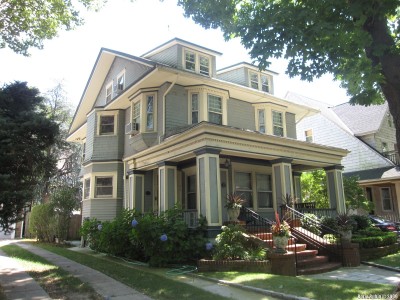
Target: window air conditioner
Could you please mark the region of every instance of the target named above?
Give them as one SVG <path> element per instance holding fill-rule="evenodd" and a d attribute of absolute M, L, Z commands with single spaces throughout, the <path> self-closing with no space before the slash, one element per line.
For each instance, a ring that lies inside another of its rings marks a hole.
<path fill-rule="evenodd" d="M 125 125 L 125 134 L 129 134 L 133 135 L 138 133 L 139 129 L 139 124 L 137 123 L 129 123 Z"/>

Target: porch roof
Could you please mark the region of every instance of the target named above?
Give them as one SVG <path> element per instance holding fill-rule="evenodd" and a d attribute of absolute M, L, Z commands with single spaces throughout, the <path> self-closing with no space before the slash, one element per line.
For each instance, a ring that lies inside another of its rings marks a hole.
<path fill-rule="evenodd" d="M 196 158 L 194 151 L 205 148 L 213 148 L 221 151 L 219 156 L 226 157 L 237 157 L 241 158 L 263 160 L 267 162 L 281 158 L 292 159 L 292 167 L 293 171 L 303 171 L 335 165 L 340 165 L 343 157 L 347 155 L 348 150 L 300 141 L 293 139 L 268 135 L 257 132 L 226 126 L 218 125 L 206 122 L 202 122 L 195 125 L 191 126 L 177 134 L 167 137 L 163 142 L 131 156 L 124 158 L 128 163 L 130 169 L 143 170 L 147 170 L 155 168 L 161 163 L 166 162 L 177 163 Z"/>

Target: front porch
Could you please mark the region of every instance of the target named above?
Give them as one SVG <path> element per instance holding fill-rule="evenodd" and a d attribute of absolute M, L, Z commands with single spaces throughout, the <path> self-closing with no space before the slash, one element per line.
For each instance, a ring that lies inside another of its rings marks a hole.
<path fill-rule="evenodd" d="M 125 182 L 125 208 L 135 208 L 141 212 L 152 211 L 162 212 L 178 203 L 187 211 L 186 216 L 188 224 L 193 226 L 200 215 L 207 218 L 210 237 L 216 236 L 224 222 L 228 220 L 225 206 L 226 196 L 232 193 L 239 193 L 246 199 L 245 206 L 253 210 L 264 217 L 272 219 L 274 214 L 284 202 L 283 197 L 288 194 L 301 200 L 300 181 L 301 172 L 322 167 L 327 172 L 328 194 L 331 208 L 339 212 L 345 211 L 342 177 L 341 159 L 347 154 L 346 150 L 303 142 L 292 139 L 273 136 L 231 127 L 202 122 L 165 139 L 162 143 L 132 156 L 124 159 L 126 173 Z"/>

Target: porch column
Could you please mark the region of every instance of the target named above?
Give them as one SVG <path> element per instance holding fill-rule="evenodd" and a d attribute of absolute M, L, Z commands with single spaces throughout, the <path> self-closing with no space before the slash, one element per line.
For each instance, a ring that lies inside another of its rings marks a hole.
<path fill-rule="evenodd" d="M 215 226 L 218 230 L 222 224 L 222 219 L 221 194 L 220 175 L 219 156 L 220 150 L 212 148 L 205 148 L 195 151 L 196 157 L 197 177 L 197 189 L 198 193 L 197 202 L 197 206 L 199 209 L 199 213 L 207 218 L 208 226 L 211 227 Z"/>
<path fill-rule="evenodd" d="M 344 191 L 343 184 L 342 172 L 343 166 L 337 165 L 332 166 L 324 168 L 326 172 L 328 197 L 331 208 L 336 208 L 337 213 L 345 213 L 346 211 Z"/>
<path fill-rule="evenodd" d="M 159 203 L 159 212 L 165 211 L 173 207 L 177 200 L 177 168 L 175 164 L 170 162 L 164 162 L 160 164 L 158 169 L 159 175 L 159 189 L 158 193 Z"/>
<path fill-rule="evenodd" d="M 278 159 L 271 162 L 272 168 L 272 174 L 274 181 L 275 200 L 274 201 L 274 210 L 278 210 L 280 206 L 284 203 L 283 198 L 288 194 L 293 196 L 292 171 L 291 165 L 292 159 L 282 158 L 283 159 Z"/>
<path fill-rule="evenodd" d="M 128 196 L 128 209 L 135 209 L 140 212 L 143 212 L 144 202 L 144 172 L 138 171 L 131 171 L 127 173 L 129 174 Z"/>
<path fill-rule="evenodd" d="M 300 172 L 293 172 L 293 178 L 294 196 L 297 200 L 299 204 L 300 203 L 302 202 L 301 193 L 301 182 L 300 178 L 302 173 Z"/>

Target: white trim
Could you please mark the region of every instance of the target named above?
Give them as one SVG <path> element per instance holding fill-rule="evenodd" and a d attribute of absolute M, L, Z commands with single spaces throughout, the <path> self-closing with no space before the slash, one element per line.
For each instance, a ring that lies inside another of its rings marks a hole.
<path fill-rule="evenodd" d="M 380 193 L 381 203 L 381 207 L 383 212 L 390 212 L 394 211 L 394 207 L 392 191 L 391 187 L 380 187 Z M 383 189 L 388 189 L 389 194 L 390 198 L 389 197 L 390 203 L 391 208 L 389 210 L 385 209 L 384 208 L 384 204 Z"/>
<path fill-rule="evenodd" d="M 97 136 L 109 136 L 116 135 L 118 131 L 118 118 L 119 114 L 118 111 L 98 111 L 96 116 L 97 120 L 97 127 L 96 132 Z M 109 134 L 100 134 L 101 117 L 103 116 L 114 116 L 114 132 Z"/>
<path fill-rule="evenodd" d="M 192 48 L 183 47 L 182 50 L 183 55 L 182 56 L 182 66 L 185 71 L 187 71 L 202 75 L 208 77 L 212 77 L 212 56 L 197 50 L 195 50 Z M 190 53 L 194 55 L 194 70 L 193 70 L 186 68 L 186 53 Z M 203 57 L 208 59 L 208 74 L 202 74 L 200 68 L 200 57 Z"/>
<path fill-rule="evenodd" d="M 117 172 L 115 171 L 113 172 L 97 172 L 91 173 L 91 181 L 93 181 L 93 184 L 91 184 L 91 195 L 93 199 L 104 199 L 111 198 L 116 199 L 117 197 Z M 96 192 L 95 192 L 97 187 L 96 182 L 96 177 L 112 177 L 112 195 L 108 196 L 96 197 Z"/>
<path fill-rule="evenodd" d="M 105 103 L 107 104 L 114 98 L 113 96 L 114 92 L 113 87 L 113 80 L 112 80 L 106 85 L 105 90 Z M 111 90 L 109 94 L 106 92 L 110 89 L 108 88 L 111 88 Z M 110 96 L 109 100 L 108 101 L 108 96 Z"/>

